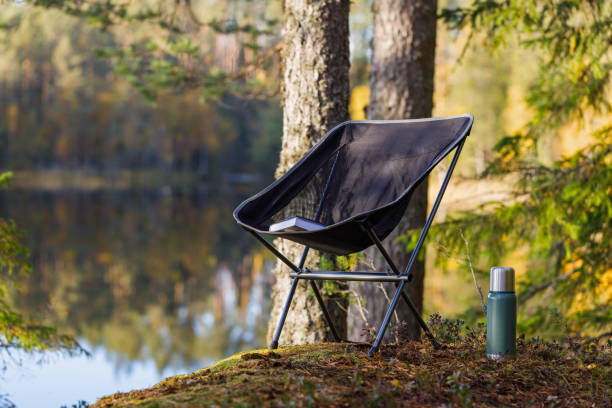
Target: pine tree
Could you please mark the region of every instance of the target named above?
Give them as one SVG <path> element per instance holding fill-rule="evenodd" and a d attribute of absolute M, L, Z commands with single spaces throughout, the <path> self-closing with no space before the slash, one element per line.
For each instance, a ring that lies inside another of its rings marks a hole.
<path fill-rule="evenodd" d="M 433 106 L 434 74 L 434 62 L 436 39 L 436 1 L 375 0 L 373 4 L 374 24 L 374 33 L 372 48 L 370 87 L 371 93 L 367 113 L 367 119 L 401 119 L 431 117 Z M 428 184 L 426 180 L 418 187 L 413 195 L 408 209 L 399 225 L 385 240 L 385 245 L 397 266 L 403 270 L 407 265 L 410 255 L 401 244 L 395 242 L 397 237 L 412 229 L 418 229 L 424 225 L 427 213 L 427 200 Z M 386 299 L 377 285 L 359 285 L 357 290 L 364 299 L 368 313 L 369 327 L 377 327 L 387 307 Z M 414 276 L 408 292 L 418 308 L 422 309 L 425 266 L 423 257 L 415 263 L 411 272 Z M 403 305 L 397 309 L 400 319 L 406 323 L 407 335 L 412 338 L 418 337 L 420 328 L 411 312 Z M 377 250 L 369 250 L 366 258 L 374 257 L 374 267 L 378 270 L 386 270 L 388 266 Z"/>
<path fill-rule="evenodd" d="M 348 32 L 349 0 L 327 0 L 316 2 L 305 2 L 298 0 L 286 0 L 284 12 L 284 30 L 285 34 L 283 56 L 284 67 L 283 82 L 283 140 L 277 176 L 280 176 L 292 166 L 330 129 L 337 124 L 348 119 L 349 83 L 349 41 Z M 326 326 L 319 306 L 309 292 L 306 282 L 300 281 L 281 338 L 281 343 L 297 344 L 318 341 L 327 338 Z M 272 295 L 272 310 L 267 339 L 272 338 L 290 286 L 289 269 L 280 261 L 274 271 L 276 279 Z M 346 300 L 338 296 L 328 302 L 332 316 L 343 337 L 346 333 Z M 298 261 L 304 246 L 278 239 L 277 248 L 290 259 Z M 316 265 L 321 254 L 311 250 L 306 265 Z"/>
<path fill-rule="evenodd" d="M 451 28 L 486 33 L 486 45 L 494 50 L 516 41 L 537 51 L 540 57 L 539 75 L 531 87 L 527 101 L 534 114 L 524 128 L 516 134 L 506 136 L 496 145 L 496 156 L 482 176 L 515 174 L 519 180 L 512 201 L 491 204 L 479 211 L 448 220 L 437 227 L 432 239 L 442 242 L 452 251 L 464 253 L 464 237 L 469 242 L 475 262 L 483 267 L 499 263 L 505 256 L 518 248 L 528 248 L 528 270 L 518 272 L 519 325 L 523 331 L 541 334 L 578 333 L 609 336 L 612 325 L 611 293 L 612 201 L 612 124 L 610 116 L 610 83 L 612 68 L 612 3 L 604 1 L 568 1 L 546 0 L 514 1 L 475 1 L 467 7 L 443 10 L 442 16 Z M 549 165 L 538 160 L 537 149 L 544 138 L 557 135 L 561 127 L 576 122 L 591 129 L 594 143 Z"/>

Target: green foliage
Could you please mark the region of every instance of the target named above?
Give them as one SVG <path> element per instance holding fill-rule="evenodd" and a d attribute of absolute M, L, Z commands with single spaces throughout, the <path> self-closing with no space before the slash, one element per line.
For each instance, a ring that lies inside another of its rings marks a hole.
<path fill-rule="evenodd" d="M 158 100 L 161 90 L 181 91 L 186 88 L 199 90 L 204 100 L 230 95 L 249 96 L 255 98 L 275 93 L 279 90 L 277 82 L 267 83 L 253 80 L 257 71 L 276 71 L 278 67 L 278 19 L 266 16 L 265 12 L 256 12 L 257 6 L 249 2 L 238 5 L 246 10 L 243 22 L 235 19 L 235 12 L 225 16 L 213 17 L 204 22 L 199 16 L 203 11 L 195 8 L 191 1 L 173 2 L 158 0 L 151 2 L 120 2 L 109 0 L 78 1 L 72 0 L 34 0 L 30 4 L 36 7 L 58 10 L 87 22 L 105 32 L 112 32 L 126 25 L 143 28 L 147 34 L 128 41 L 122 41 L 110 47 L 95 50 L 98 56 L 107 58 L 113 62 L 116 72 L 122 75 L 149 100 Z M 202 50 L 198 43 L 202 43 L 202 36 L 233 36 L 240 49 L 251 50 L 248 59 L 244 52 L 238 51 L 242 56 L 240 66 L 234 67 L 212 62 L 216 59 L 214 50 Z M 0 28 L 10 28 L 16 25 L 5 23 Z"/>
<path fill-rule="evenodd" d="M 354 271 L 358 264 L 365 259 L 362 253 L 355 253 L 347 256 L 333 256 L 331 259 L 323 255 L 319 257 L 319 269 L 326 271 Z M 327 296 L 347 298 L 350 303 L 355 301 L 346 284 L 341 282 L 327 280 L 322 283 L 321 292 Z M 313 297 L 314 293 L 310 293 Z"/>
<path fill-rule="evenodd" d="M 30 267 L 26 260 L 29 256 L 29 251 L 21 245 L 19 239 L 22 234 L 17 228 L 15 224 L 12 220 L 8 220 L 0 219 L 0 270 L 8 276 L 12 276 L 29 272 Z M 4 289 L 0 286 L 0 293 L 5 293 Z"/>
<path fill-rule="evenodd" d="M 612 140 L 600 140 L 600 142 L 548 167 L 540 166 L 524 172 L 524 177 L 518 184 L 513 204 L 497 204 L 494 210 L 465 215 L 436 226 L 432 234 L 453 249 L 464 245 L 460 232 L 465 232 L 481 264 L 492 265 L 501 263 L 505 256 L 519 248 L 526 247 L 530 261 L 526 272 L 518 281 L 518 298 L 521 305 L 527 306 L 531 300 L 535 300 L 531 305 L 521 322 L 522 329 L 530 331 L 542 331 L 554 325 L 550 312 L 537 301 L 545 292 L 547 308 L 555 308 L 564 314 L 574 330 L 594 329 L 603 330 L 611 323 L 612 315 L 609 307 L 609 284 L 604 281 L 611 263 L 609 247 L 612 247 L 612 235 L 609 227 L 612 211 Z"/>
<path fill-rule="evenodd" d="M 336 263 L 341 270 L 346 271 L 354 271 L 359 263 L 365 261 L 365 256 L 361 253 L 356 253 L 346 256 L 336 256 Z"/>
<path fill-rule="evenodd" d="M 11 310 L 9 306 L 4 300 L 0 299 L 0 347 L 6 352 L 12 349 L 30 352 L 63 351 L 69 354 L 88 354 L 85 350 L 81 348 L 73 337 L 65 334 L 59 334 L 56 328 L 30 322 L 26 320 L 19 314 Z"/>
<path fill-rule="evenodd" d="M 0 173 L 0 187 L 4 187 L 9 185 L 10 181 L 13 176 L 13 173 L 11 172 L 2 172 L 4 173 Z"/>
<path fill-rule="evenodd" d="M 0 63 L 0 87 L 6 102 L 0 105 L 0 166 L 20 171 L 34 171 L 55 168 L 114 173 L 104 179 L 111 181 L 118 170 L 155 170 L 160 174 L 174 173 L 191 174 L 196 182 L 204 178 L 215 181 L 225 173 L 253 173 L 268 178 L 272 177 L 280 148 L 281 110 L 277 100 L 255 101 L 215 94 L 218 100 L 206 102 L 199 89 L 187 89 L 183 84 L 193 73 L 184 66 L 177 66 L 163 59 L 152 59 L 139 69 L 141 60 L 138 54 L 145 48 L 154 50 L 165 45 L 151 38 L 145 27 L 116 27 L 103 33 L 89 25 L 58 11 L 32 7 L 16 8 L 7 6 L 0 8 L 0 20 L 16 13 L 18 22 L 13 29 L 0 33 L 0 54 L 5 56 Z M 207 52 L 208 38 L 195 40 L 189 37 L 183 41 L 177 38 L 172 44 L 173 50 L 184 52 L 185 58 L 197 48 Z M 219 84 L 226 72 L 219 70 L 210 78 L 208 99 Z M 133 87 L 153 98 L 160 98 L 158 103 L 149 103 Z M 127 38 L 139 44 L 134 52 L 131 47 L 122 47 Z M 122 60 L 113 62 L 112 57 L 117 52 L 123 53 Z M 138 68 L 142 74 L 130 76 Z M 97 59 L 92 50 L 104 57 Z"/>
<path fill-rule="evenodd" d="M 7 293 L 10 285 L 14 285 L 17 277 L 28 274 L 31 268 L 28 262 L 29 252 L 21 243 L 19 239 L 21 235 L 12 221 L 0 219 L 0 358 L 3 358 L 13 350 L 21 350 L 27 352 L 63 351 L 69 354 L 78 353 L 88 353 L 70 336 L 58 333 L 55 328 L 26 320 L 23 316 L 13 310 L 6 300 Z M 10 177 L 10 173 L 1 173 L 0 178 L 0 184 L 6 184 Z"/>
<path fill-rule="evenodd" d="M 337 296 L 344 297 L 347 295 L 346 290 L 343 290 L 343 285 L 337 282 L 329 280 L 322 281 L 321 291 L 324 295 L 332 297 Z"/>
<path fill-rule="evenodd" d="M 520 326 L 523 331 L 554 334 L 564 327 L 573 331 L 597 333 L 608 330 L 612 324 L 610 270 L 612 202 L 612 126 L 606 122 L 594 133 L 595 143 L 548 166 L 536 160 L 538 143 L 544 136 L 553 135 L 561 126 L 584 118 L 587 113 L 599 114 L 604 119 L 609 110 L 610 73 L 612 69 L 610 46 L 612 42 L 612 4 L 602 1 L 486 1 L 476 0 L 469 7 L 443 10 L 442 17 L 453 29 L 467 28 L 486 33 L 486 41 L 494 50 L 517 39 L 522 46 L 537 50 L 540 60 L 539 75 L 530 89 L 527 101 L 534 115 L 518 134 L 505 136 L 496 146 L 496 155 L 485 174 L 492 175 L 512 172 L 519 175 L 512 201 L 487 204 L 478 211 L 447 220 L 433 229 L 431 239 L 444 244 L 451 252 L 460 252 L 464 244 L 462 233 L 474 248 L 475 263 L 484 267 L 502 262 L 506 255 L 526 249 L 528 258 L 527 271 L 518 278 L 518 298 L 521 305 Z M 564 325 L 554 320 L 557 313 L 564 317 Z M 438 258 L 441 263 L 448 263 L 448 259 Z"/>
<path fill-rule="evenodd" d="M 104 30 L 114 25 L 124 22 L 128 22 L 149 20 L 153 20 L 161 26 L 168 27 L 168 23 L 161 17 L 163 16 L 161 4 L 157 4 L 157 9 L 150 8 L 143 2 L 142 6 L 130 11 L 128 7 L 134 5 L 129 3 L 120 3 L 109 0 L 78 1 L 66 0 L 35 0 L 31 3 L 36 6 L 47 8 L 57 8 L 68 14 L 86 19 L 89 23 L 99 27 Z"/>
<path fill-rule="evenodd" d="M 540 64 L 538 77 L 532 85 L 526 101 L 535 114 L 520 134 L 507 136 L 496 148 L 499 155 L 494 167 L 499 170 L 503 164 L 523 158 L 535 148 L 537 139 L 548 131 L 554 130 L 572 120 L 583 118 L 585 113 L 591 111 L 606 113 L 610 108 L 609 95 L 605 92 L 609 89 L 612 60 L 609 49 L 612 38 L 612 6 L 609 2 L 600 0 L 584 1 L 564 1 L 558 0 L 500 1 L 476 0 L 469 7 L 443 10 L 441 16 L 452 29 L 468 28 L 486 33 L 486 42 L 492 49 L 496 50 L 513 41 L 518 41 L 523 46 L 537 50 Z M 518 170 L 520 163 L 514 163 L 513 168 Z"/>
<path fill-rule="evenodd" d="M 322 270 L 331 271 L 335 270 L 346 271 L 354 271 L 359 264 L 365 260 L 363 253 L 356 253 L 346 256 L 334 256 L 330 258 L 323 255 L 319 257 L 319 267 Z"/>
<path fill-rule="evenodd" d="M 415 249 L 419 239 L 421 230 L 412 230 L 411 232 L 405 235 L 401 235 L 396 239 L 396 243 L 403 245 L 405 248 L 406 252 L 411 252 Z M 424 253 L 422 250 L 418 255 L 418 259 L 422 261 L 424 258 Z"/>
<path fill-rule="evenodd" d="M 27 274 L 30 270 L 30 266 L 27 261 L 29 257 L 29 251 L 21 243 L 19 239 L 22 235 L 12 220 L 7 220 L 0 218 L 0 276 L 3 278 L 0 281 L 0 302 L 3 302 L 3 298 L 7 292 L 6 280 L 13 280 L 17 276 Z M 4 172 L 0 174 L 0 187 L 7 186 L 12 176 L 12 172 Z"/>
<path fill-rule="evenodd" d="M 30 266 L 27 262 L 29 255 L 29 251 L 20 243 L 19 239 L 22 234 L 17 228 L 13 221 L 0 218 L 0 271 L 2 278 L 0 281 L 0 305 L 4 307 L 2 298 L 6 296 L 7 288 L 3 281 L 8 278 L 21 274 L 25 274 L 29 272 Z M 12 176 L 12 172 L 4 172 L 0 174 L 0 188 L 8 185 Z"/>
<path fill-rule="evenodd" d="M 335 264 L 334 260 L 322 255 L 319 259 L 319 267 L 323 270 L 334 270 L 335 266 Z"/>
<path fill-rule="evenodd" d="M 444 343 L 457 343 L 462 341 L 463 339 L 461 335 L 462 328 L 465 323 L 464 321 L 444 318 L 438 313 L 434 313 L 428 317 L 427 323 L 429 327 L 436 339 Z"/>
<path fill-rule="evenodd" d="M 470 386 L 465 384 L 461 381 L 461 371 L 457 371 L 452 374 L 446 377 L 446 383 L 449 387 L 454 400 L 457 404 L 457 406 L 464 407 L 473 407 L 473 397 L 471 393 Z"/>

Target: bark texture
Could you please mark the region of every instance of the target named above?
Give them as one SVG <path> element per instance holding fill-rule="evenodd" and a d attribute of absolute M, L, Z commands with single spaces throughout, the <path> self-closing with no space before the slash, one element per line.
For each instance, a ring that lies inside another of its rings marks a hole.
<path fill-rule="evenodd" d="M 368 119 L 398 119 L 431 117 L 433 106 L 435 45 L 436 41 L 436 13 L 437 5 L 435 0 L 373 0 L 374 29 L 370 84 L 370 101 L 366 113 Z M 394 244 L 395 238 L 414 228 L 423 227 L 427 213 L 427 191 L 428 183 L 424 181 L 414 193 L 408 210 L 398 226 L 385 241 L 385 246 L 398 267 L 403 273 L 410 256 L 402 245 Z M 371 284 L 355 285 L 357 291 L 366 302 L 368 324 L 377 330 L 388 305 L 387 300 L 379 287 Z M 421 311 L 423 301 L 424 261 L 417 261 L 412 270 L 414 278 L 407 291 Z M 400 319 L 406 323 L 402 334 L 414 339 L 419 336 L 419 326 L 404 302 L 400 301 L 396 310 Z M 374 266 L 379 270 L 386 270 L 387 264 L 376 249 L 369 249 L 366 253 L 367 258 L 373 260 Z M 351 335 L 354 339 L 360 335 L 364 324 L 358 313 L 351 313 Z M 395 290 L 394 285 L 384 285 L 391 298 Z"/>
<path fill-rule="evenodd" d="M 283 95 L 283 132 L 282 149 L 276 174 L 278 178 L 292 166 L 333 126 L 348 119 L 349 83 L 349 36 L 348 19 L 350 2 L 346 0 L 285 0 L 284 4 Z M 307 288 L 307 282 L 302 281 L 298 286 L 280 340 L 280 344 L 298 344 L 319 341 L 328 338 L 326 325 L 318 304 Z M 267 338 L 271 340 L 285 302 L 290 285 L 289 268 L 279 262 L 274 272 L 276 280 L 272 293 L 272 309 Z M 346 314 L 338 304 L 346 309 L 343 299 L 331 299 L 327 302 L 341 336 L 346 336 Z M 280 251 L 297 264 L 303 247 L 288 241 L 278 240 L 274 243 Z M 310 251 L 306 265 L 312 268 L 317 264 L 320 254 Z"/>

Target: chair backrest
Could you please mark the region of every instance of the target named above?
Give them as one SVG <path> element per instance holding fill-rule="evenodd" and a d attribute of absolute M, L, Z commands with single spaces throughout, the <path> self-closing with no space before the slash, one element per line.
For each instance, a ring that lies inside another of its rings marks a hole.
<path fill-rule="evenodd" d="M 319 203 L 322 202 L 319 223 L 326 225 L 331 225 L 357 215 L 377 209 L 402 198 L 404 202 L 394 211 L 402 214 L 410 194 L 405 194 L 409 188 L 424 178 L 434 165 L 442 159 L 468 132 L 472 122 L 471 114 L 451 117 L 392 121 L 349 121 L 335 127 L 293 168 L 281 179 L 240 207 L 243 221 L 260 230 L 265 230 L 271 224 L 293 216 L 298 216 L 313 220 Z M 398 222 L 401 214 L 392 216 Z M 327 192 L 321 202 L 328 181 Z"/>
<path fill-rule="evenodd" d="M 335 222 L 378 208 L 396 200 L 406 189 L 423 177 L 430 166 L 445 153 L 446 149 L 456 140 L 466 121 L 465 117 L 457 120 L 391 121 L 356 121 L 346 124 L 347 141 L 341 148 L 339 159 L 330 182 L 329 191 L 322 208 L 332 218 L 328 221 Z"/>

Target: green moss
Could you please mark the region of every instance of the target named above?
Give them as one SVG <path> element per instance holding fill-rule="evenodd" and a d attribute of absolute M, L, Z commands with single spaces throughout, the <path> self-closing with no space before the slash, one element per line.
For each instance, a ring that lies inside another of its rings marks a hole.
<path fill-rule="evenodd" d="M 256 350 L 244 352 L 240 352 L 229 357 L 225 359 L 219 361 L 212 366 L 208 368 L 197 371 L 201 373 L 206 371 L 213 372 L 221 370 L 225 370 L 233 367 L 240 363 L 243 360 L 242 357 L 249 354 L 257 353 L 264 354 L 269 353 L 270 350 L 264 349 L 262 350 Z"/>
<path fill-rule="evenodd" d="M 102 399 L 95 405 L 99 407 L 124 406 L 146 407 L 205 406 L 236 407 L 297 406 L 388 406 L 401 405 L 438 406 L 449 403 L 455 406 L 502 406 L 547 405 L 554 401 L 571 401 L 579 406 L 604 406 L 612 403 L 612 354 L 610 346 L 587 345 L 577 348 L 575 344 L 564 346 L 519 340 L 519 354 L 516 360 L 504 362 L 493 362 L 484 358 L 483 338 L 479 337 L 473 340 L 449 345 L 443 350 L 433 350 L 429 344 L 414 342 L 402 345 L 386 345 L 374 359 L 367 356 L 368 345 L 362 344 L 343 344 L 329 343 L 282 348 L 273 352 L 261 350 L 237 354 L 210 367 L 191 374 L 172 377 L 149 389 L 114 395 Z"/>

